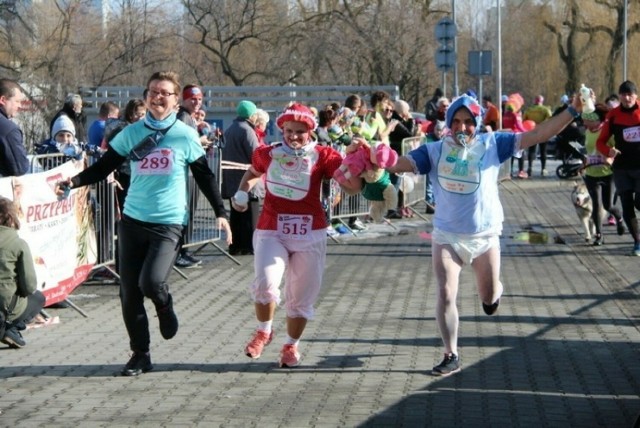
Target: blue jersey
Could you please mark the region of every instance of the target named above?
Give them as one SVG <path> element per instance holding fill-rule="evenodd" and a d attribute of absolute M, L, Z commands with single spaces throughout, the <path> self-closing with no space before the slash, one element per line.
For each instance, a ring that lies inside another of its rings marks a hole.
<path fill-rule="evenodd" d="M 472 143 L 465 147 L 456 142 L 453 137 L 448 136 L 439 141 L 423 145 L 406 155 L 414 163 L 417 174 L 428 174 L 433 187 L 437 207 L 433 222 L 434 227 L 447 232 L 475 235 L 501 233 L 504 216 L 498 193 L 498 177 L 501 163 L 509 159 L 519 151 L 519 136 L 512 133 L 488 133 L 477 135 Z"/>

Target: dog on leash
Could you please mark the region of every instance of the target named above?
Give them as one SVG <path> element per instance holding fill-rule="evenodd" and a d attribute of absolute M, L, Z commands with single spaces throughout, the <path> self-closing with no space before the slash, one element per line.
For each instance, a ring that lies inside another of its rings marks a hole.
<path fill-rule="evenodd" d="M 578 182 L 574 182 L 574 187 L 571 193 L 571 199 L 578 217 L 583 227 L 585 234 L 585 242 L 590 242 L 592 235 L 595 235 L 595 225 L 592 218 L 593 204 L 586 185 L 583 181 Z"/>

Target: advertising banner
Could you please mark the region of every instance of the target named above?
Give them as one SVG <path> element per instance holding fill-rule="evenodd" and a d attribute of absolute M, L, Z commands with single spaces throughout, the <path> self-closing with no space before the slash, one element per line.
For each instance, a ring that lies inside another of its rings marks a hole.
<path fill-rule="evenodd" d="M 18 234 L 29 244 L 34 259 L 39 289 L 46 297 L 46 306 L 62 301 L 78 286 L 86 280 L 97 259 L 95 226 L 89 186 L 71 190 L 70 194 L 65 198 L 57 196 L 54 191 L 57 182 L 75 175 L 84 169 L 84 160 L 72 160 L 48 171 L 16 177 L 0 178 L 0 195 L 9 198 L 17 204 L 21 226 Z"/>

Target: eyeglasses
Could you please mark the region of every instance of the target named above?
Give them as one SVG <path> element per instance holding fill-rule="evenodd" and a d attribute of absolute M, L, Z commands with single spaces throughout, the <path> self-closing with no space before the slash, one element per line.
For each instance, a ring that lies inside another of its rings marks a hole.
<path fill-rule="evenodd" d="M 389 112 L 393 112 L 393 109 L 384 109 L 383 111 L 388 113 Z"/>
<path fill-rule="evenodd" d="M 153 98 L 156 97 L 160 96 L 164 98 L 166 98 L 172 95 L 176 95 L 176 93 L 174 93 L 166 91 L 161 91 L 149 90 L 148 92 L 148 96 Z"/>

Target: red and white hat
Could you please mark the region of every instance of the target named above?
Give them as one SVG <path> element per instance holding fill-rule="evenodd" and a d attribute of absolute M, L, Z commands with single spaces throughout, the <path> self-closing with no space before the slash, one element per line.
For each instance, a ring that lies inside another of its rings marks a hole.
<path fill-rule="evenodd" d="M 195 85 L 188 85 L 183 89 L 182 96 L 183 100 L 187 100 L 198 96 L 201 98 L 203 97 L 203 93 L 200 87 L 199 87 Z"/>
<path fill-rule="evenodd" d="M 299 103 L 295 103 L 288 106 L 285 110 L 276 120 L 277 127 L 282 130 L 285 123 L 290 121 L 301 122 L 307 125 L 310 130 L 314 130 L 317 126 L 317 121 L 312 111 L 307 107 Z"/>

